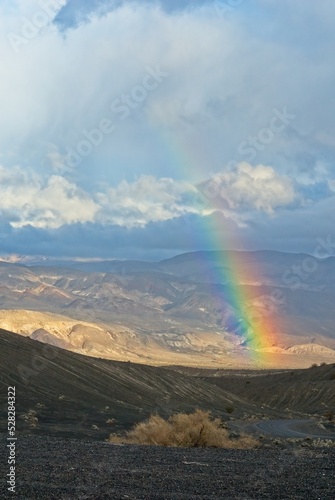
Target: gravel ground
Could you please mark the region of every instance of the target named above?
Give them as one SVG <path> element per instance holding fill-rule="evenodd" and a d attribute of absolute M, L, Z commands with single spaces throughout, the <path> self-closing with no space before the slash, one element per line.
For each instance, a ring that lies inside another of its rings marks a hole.
<path fill-rule="evenodd" d="M 17 442 L 16 495 L 6 491 L 5 480 L 1 484 L 0 498 L 64 500 L 69 499 L 141 499 L 146 500 L 191 499 L 269 499 L 334 500 L 335 482 L 335 449 L 308 449 L 302 448 L 290 449 L 227 450 L 219 449 L 182 449 L 139 446 L 119 446 L 101 442 L 34 436 L 20 436 Z M 1 460 L 1 477 L 6 478 L 7 471 L 6 458 Z M 6 449 L 3 438 L 1 449 Z"/>

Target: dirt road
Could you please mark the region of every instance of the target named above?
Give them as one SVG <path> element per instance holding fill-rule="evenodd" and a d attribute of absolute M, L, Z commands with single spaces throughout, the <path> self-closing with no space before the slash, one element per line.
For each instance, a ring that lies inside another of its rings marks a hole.
<path fill-rule="evenodd" d="M 292 438 L 300 438 L 327 439 L 335 440 L 335 426 L 329 425 L 329 428 L 323 429 L 318 426 L 316 420 L 306 419 L 271 419 L 252 422 L 248 421 L 234 421 L 230 423 L 230 427 L 237 430 L 252 433 L 268 435 L 273 437 Z"/>

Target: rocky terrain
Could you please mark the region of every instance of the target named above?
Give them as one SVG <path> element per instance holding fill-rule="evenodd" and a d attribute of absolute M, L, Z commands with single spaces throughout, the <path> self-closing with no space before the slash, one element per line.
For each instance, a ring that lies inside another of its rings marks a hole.
<path fill-rule="evenodd" d="M 78 320 L 61 315 L 25 310 L 0 310 L 0 327 L 27 337 L 42 342 L 78 353 L 101 358 L 157 365 L 168 365 L 177 363 L 186 366 L 248 367 L 252 367 L 254 363 L 250 349 L 233 344 L 233 339 L 229 342 L 228 338 L 213 332 L 185 332 L 184 335 L 155 333 L 155 331 L 150 334 L 118 324 L 95 323 Z M 308 367 L 315 363 L 335 361 L 333 350 L 316 344 L 304 344 L 285 349 L 274 349 L 261 357 L 257 364 L 264 367 L 280 366 L 285 367 Z"/>
<path fill-rule="evenodd" d="M 171 449 L 156 447 L 122 446 L 60 438 L 21 436 L 18 454 L 19 471 L 15 498 L 33 500 L 48 499 L 53 500 L 88 499 L 95 500 L 120 499 L 147 500 L 191 500 L 195 499 L 256 500 L 266 499 L 277 500 L 333 500 L 335 487 L 335 449 L 319 449 L 313 450 L 301 448 L 297 450 L 277 449 L 245 450 L 199 449 Z M 8 498 L 4 483 L 2 481 L 0 493 L 2 498 Z M 6 470 L 1 460 L 0 473 L 3 478 Z"/>
<path fill-rule="evenodd" d="M 334 425 L 331 421 L 335 405 L 335 364 L 294 371 L 230 370 L 205 370 L 175 366 L 169 368 L 92 358 L 1 330 L 0 335 L 0 432 L 2 449 L 6 449 L 7 407 L 7 386 L 16 386 L 17 460 L 16 498 L 22 499 L 126 499 L 239 499 L 332 499 L 334 490 L 335 442 Z M 222 419 L 232 438 L 246 432 L 255 436 L 260 444 L 255 450 L 198 449 L 171 449 L 157 447 L 109 444 L 105 441 L 111 433 L 121 433 L 155 413 L 165 417 L 177 412 L 192 412 L 197 408 L 208 410 Z M 8 498 L 5 481 L 7 470 L 3 459 L 0 464 L 1 483 L 0 498 Z"/>
<path fill-rule="evenodd" d="M 314 363 L 335 362 L 334 307 L 335 284 L 334 257 L 321 260 L 301 254 L 287 254 L 276 252 L 233 252 L 228 261 L 239 258 L 240 266 L 236 266 L 234 277 L 241 294 L 249 297 L 250 304 L 266 318 L 270 335 L 274 340 L 271 345 L 263 346 L 261 335 L 252 340 L 238 330 L 238 312 L 231 296 L 230 283 L 231 269 L 227 267 L 227 252 L 197 252 L 183 255 L 158 263 L 128 261 L 66 262 L 67 267 L 60 267 L 49 261 L 42 261 L 29 266 L 8 262 L 0 262 L 0 327 L 64 348 L 93 356 L 155 364 L 172 364 L 199 366 L 243 367 L 307 367 Z"/>
<path fill-rule="evenodd" d="M 334 314 L 333 304 L 334 290 L 333 259 L 320 260 L 315 271 L 295 289 L 283 283 L 283 276 L 306 257 L 270 253 L 248 254 L 248 266 L 264 265 L 256 281 L 245 281 L 243 271 L 239 277 L 239 285 L 262 308 L 275 291 L 284 290 L 285 302 L 271 312 L 275 318 L 277 343 L 269 347 L 249 343 L 248 338 L 239 335 L 230 319 L 236 313 L 222 269 L 218 273 L 217 258 L 200 254 L 185 255 L 160 263 L 118 262 L 72 263 L 72 268 L 43 266 L 33 267 L 5 262 L 0 265 L 1 290 L 0 333 L 0 432 L 6 449 L 7 407 L 7 386 L 16 386 L 17 461 L 17 498 L 87 498 L 180 499 L 184 498 L 279 499 L 333 499 L 334 486 L 335 401 Z M 122 434 L 154 413 L 166 418 L 175 413 L 192 412 L 198 407 L 222 419 L 231 439 L 238 439 L 244 432 L 256 438 L 257 450 L 163 449 L 158 447 L 116 446 L 106 442 L 110 434 Z M 2 478 L 6 477 L 3 460 L 0 466 Z M 221 276 L 221 283 L 215 282 L 215 276 Z"/>

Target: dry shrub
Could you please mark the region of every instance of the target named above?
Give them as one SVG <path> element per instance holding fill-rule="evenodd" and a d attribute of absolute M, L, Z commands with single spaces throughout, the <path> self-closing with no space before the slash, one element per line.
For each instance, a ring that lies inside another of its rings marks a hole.
<path fill-rule="evenodd" d="M 38 419 L 36 411 L 32 409 L 29 409 L 29 411 L 20 415 L 20 418 L 28 423 L 30 427 L 35 428 L 38 424 Z"/>
<path fill-rule="evenodd" d="M 211 447 L 234 448 L 254 448 L 259 442 L 250 436 L 242 435 L 237 438 L 231 439 L 227 430 L 223 428 L 221 419 L 217 418 L 213 419 L 210 413 L 199 409 L 191 414 L 181 413 L 173 415 L 167 420 L 157 415 L 153 415 L 146 421 L 138 424 L 123 437 L 112 434 L 109 440 L 114 443 L 167 446 L 176 447 Z"/>

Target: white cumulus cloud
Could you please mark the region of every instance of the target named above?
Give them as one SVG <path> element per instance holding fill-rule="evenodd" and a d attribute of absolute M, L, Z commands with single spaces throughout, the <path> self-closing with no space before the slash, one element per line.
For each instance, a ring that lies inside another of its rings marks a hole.
<path fill-rule="evenodd" d="M 0 211 L 9 221 L 13 227 L 22 227 L 27 225 L 43 228 L 57 228 L 65 224 L 93 221 L 98 210 L 98 205 L 83 191 L 63 177 L 54 174 L 45 180 L 40 176 L 17 167 L 13 169 L 6 169 L 0 166 Z"/>
<path fill-rule="evenodd" d="M 108 188 L 105 193 L 99 193 L 98 198 L 102 208 L 101 216 L 104 222 L 130 227 L 137 226 L 143 226 L 150 222 L 155 222 L 168 220 L 188 214 L 193 213 L 199 213 L 199 211 L 192 202 L 192 196 L 197 190 L 187 183 L 167 178 L 156 179 L 152 176 L 142 175 L 135 182 L 129 183 L 126 181 L 121 182 L 116 188 Z"/>
<path fill-rule="evenodd" d="M 295 190 L 293 180 L 287 176 L 279 174 L 270 166 L 261 165 L 253 166 L 243 161 L 234 168 L 227 171 L 216 174 L 212 179 L 201 186 L 201 190 L 213 204 L 217 208 L 224 208 L 235 211 L 256 210 L 272 214 L 276 209 L 286 207 L 291 205 L 298 200 L 299 196 Z"/>
<path fill-rule="evenodd" d="M 14 227 L 18 228 L 29 225 L 40 228 L 58 228 L 65 224 L 95 222 L 129 227 L 144 226 L 151 222 L 165 221 L 188 214 L 201 214 L 200 210 L 192 203 L 196 193 L 196 189 L 188 183 L 167 178 L 157 179 L 151 176 L 142 176 L 132 183 L 124 181 L 115 187 L 105 186 L 104 190 L 89 194 L 72 182 L 60 175 L 55 175 L 45 178 L 35 173 L 26 171 L 19 167 L 8 169 L 0 166 L 0 211 Z"/>

